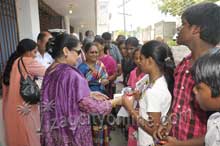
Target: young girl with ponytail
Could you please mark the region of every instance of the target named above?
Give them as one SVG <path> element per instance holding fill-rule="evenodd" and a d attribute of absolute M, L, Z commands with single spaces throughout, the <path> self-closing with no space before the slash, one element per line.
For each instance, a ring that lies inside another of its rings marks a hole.
<path fill-rule="evenodd" d="M 169 47 L 165 44 L 161 42 L 152 40 L 148 42 L 142 47 L 141 51 L 140 62 L 141 68 L 144 73 L 149 74 L 150 82 L 146 84 L 144 88 L 141 92 L 139 99 L 140 108 L 138 113 L 134 110 L 132 105 L 134 99 L 130 97 L 123 97 L 123 104 L 130 114 L 132 118 L 136 121 L 139 127 L 138 130 L 138 146 L 153 146 L 154 142 L 152 137 L 153 133 L 158 127 L 166 116 L 169 110 L 171 104 L 172 98 L 172 93 L 174 80 L 173 75 L 175 65 L 172 53 Z"/>

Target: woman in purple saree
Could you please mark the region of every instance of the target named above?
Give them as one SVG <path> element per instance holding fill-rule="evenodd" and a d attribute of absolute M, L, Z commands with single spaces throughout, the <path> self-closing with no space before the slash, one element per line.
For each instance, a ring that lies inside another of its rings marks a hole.
<path fill-rule="evenodd" d="M 90 120 L 89 119 L 89 114 L 100 114 L 104 115 L 110 113 L 111 109 L 116 105 L 121 104 L 121 98 L 113 100 L 108 100 L 104 99 L 104 95 L 100 93 L 95 93 L 91 94 L 89 89 L 87 80 L 72 66 L 75 65 L 77 59 L 80 52 L 80 46 L 79 41 L 74 38 L 70 35 L 66 34 L 62 34 L 57 36 L 54 41 L 50 41 L 48 46 L 52 48 L 51 54 L 55 61 L 47 70 L 43 81 L 42 89 L 41 112 L 41 146 L 93 146 L 92 140 Z"/>

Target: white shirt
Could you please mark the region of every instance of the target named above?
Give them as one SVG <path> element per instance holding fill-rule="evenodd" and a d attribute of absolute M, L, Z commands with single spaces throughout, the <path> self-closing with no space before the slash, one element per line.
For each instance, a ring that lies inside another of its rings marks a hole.
<path fill-rule="evenodd" d="M 217 112 L 213 114 L 209 117 L 207 125 L 207 132 L 205 138 L 205 146 L 220 146 L 220 112 Z"/>
<path fill-rule="evenodd" d="M 161 117 L 162 117 L 166 116 L 168 112 L 171 105 L 171 99 L 172 97 L 168 89 L 168 87 L 164 76 L 163 76 L 159 78 L 158 78 L 152 86 L 152 87 L 144 89 L 142 93 L 142 96 L 139 102 L 140 106 L 139 112 L 140 116 L 146 120 L 148 120 L 148 112 L 161 112 Z M 138 131 L 138 146 L 146 146 L 154 144 L 154 142 L 152 136 L 151 136 L 141 128 L 139 126 Z"/>
<path fill-rule="evenodd" d="M 35 59 L 44 66 L 46 67 L 44 68 L 48 68 L 53 62 L 54 61 L 50 54 L 46 52 L 45 52 L 43 57 L 39 52 L 37 52 L 36 57 Z"/>

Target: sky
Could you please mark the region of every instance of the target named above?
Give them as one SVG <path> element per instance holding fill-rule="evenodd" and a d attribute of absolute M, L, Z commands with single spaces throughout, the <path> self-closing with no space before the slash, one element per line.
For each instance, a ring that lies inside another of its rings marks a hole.
<path fill-rule="evenodd" d="M 178 20 L 176 18 L 169 15 L 162 14 L 158 9 L 157 5 L 155 4 L 155 0 L 130 0 L 126 5 L 126 13 L 132 16 L 126 16 L 126 30 L 132 30 L 138 27 L 145 28 L 148 26 L 160 21 L 164 20 L 165 21 L 174 21 Z M 109 9 L 110 12 L 112 16 L 110 22 L 109 26 L 111 31 L 118 30 L 123 30 L 124 26 L 123 16 L 124 15 L 118 14 L 123 12 L 123 7 L 118 8 L 123 2 L 123 0 L 110 0 Z M 128 0 L 124 0 L 126 1 Z"/>

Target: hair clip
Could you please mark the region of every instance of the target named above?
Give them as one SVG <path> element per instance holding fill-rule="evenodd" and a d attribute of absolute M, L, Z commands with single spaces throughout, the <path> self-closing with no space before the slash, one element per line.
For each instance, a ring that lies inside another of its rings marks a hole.
<path fill-rule="evenodd" d="M 168 61 L 172 58 L 169 57 L 167 57 L 164 59 L 166 63 Z"/>

